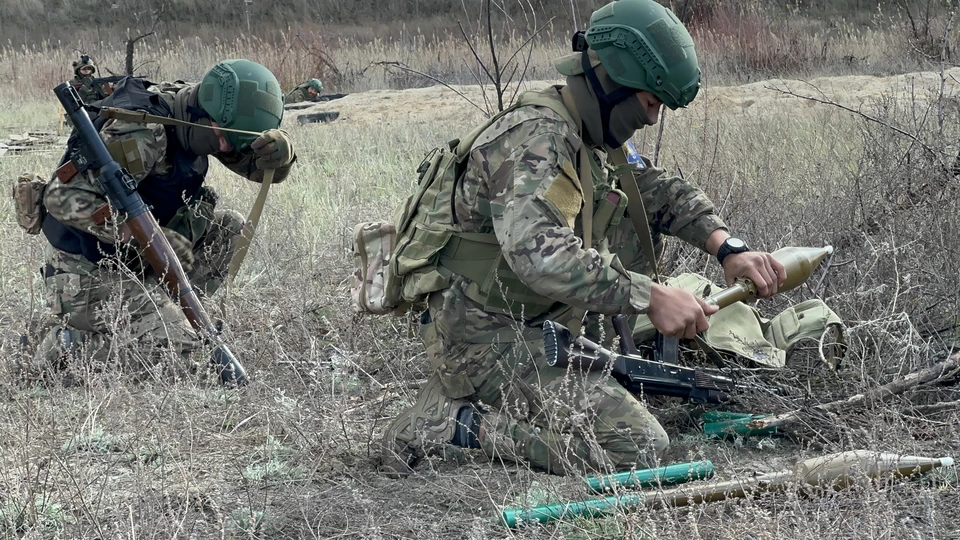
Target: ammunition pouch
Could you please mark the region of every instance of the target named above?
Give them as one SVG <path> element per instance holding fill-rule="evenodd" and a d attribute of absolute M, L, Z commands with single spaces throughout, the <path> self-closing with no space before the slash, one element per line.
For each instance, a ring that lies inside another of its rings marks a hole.
<path fill-rule="evenodd" d="M 45 215 L 45 209 L 43 205 L 43 194 L 48 182 L 34 173 L 23 173 L 18 178 L 12 189 L 12 196 L 14 203 L 14 209 L 18 225 L 29 234 L 34 235 L 40 233 Z"/>

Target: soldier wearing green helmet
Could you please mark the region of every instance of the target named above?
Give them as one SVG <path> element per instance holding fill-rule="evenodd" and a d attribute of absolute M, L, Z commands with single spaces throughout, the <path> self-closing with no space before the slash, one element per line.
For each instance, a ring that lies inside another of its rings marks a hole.
<path fill-rule="evenodd" d="M 674 236 L 718 258 L 728 282 L 744 276 L 756 282 L 761 298 L 775 294 L 785 275 L 782 266 L 769 254 L 747 250 L 746 244 L 731 237 L 711 201 L 687 180 L 669 176 L 637 153 L 629 141 L 636 131 L 659 121 L 660 106 L 687 107 L 697 96 L 701 75 L 692 38 L 670 10 L 651 0 L 618 0 L 593 12 L 588 30 L 575 36 L 573 53 L 555 62 L 567 84 L 521 95 L 517 103 L 444 150 L 430 154 L 421 169 L 415 207 L 402 211 L 390 268 L 404 302 L 426 306 L 419 328 L 433 372 L 412 406 L 400 412 L 384 432 L 380 470 L 391 476 L 405 476 L 427 455 L 457 455 L 462 447 L 479 448 L 491 459 L 525 462 L 549 472 L 629 470 L 653 465 L 668 446 L 669 437 L 641 401 L 606 374 L 548 367 L 540 328 L 546 319 L 581 329 L 589 339 L 612 346 L 611 315 L 627 315 L 638 343 L 658 333 L 668 338 L 692 339 L 709 328 L 708 316 L 717 310 L 688 290 L 654 279 L 663 236 Z"/>
<path fill-rule="evenodd" d="M 297 103 L 309 100 L 315 100 L 323 90 L 323 84 L 318 78 L 312 78 L 293 89 L 284 97 L 284 104 L 290 104 Z"/>
<path fill-rule="evenodd" d="M 79 60 L 75 60 L 72 64 L 74 76 L 69 82 L 77 91 L 81 98 L 87 103 L 91 103 L 105 98 L 112 92 L 112 88 L 109 83 L 94 82 L 97 69 L 90 56 L 83 54 Z"/>
<path fill-rule="evenodd" d="M 283 182 L 297 158 L 289 135 L 279 129 L 283 114 L 282 93 L 275 76 L 264 66 L 246 59 L 223 60 L 206 73 L 199 84 L 165 83 L 155 85 L 136 78 L 124 78 L 100 105 L 145 112 L 150 115 L 143 124 L 111 119 L 91 113 L 93 122 L 114 158 L 132 174 L 138 190 L 172 245 L 193 286 L 205 296 L 213 295 L 224 281 L 246 219 L 236 211 L 222 208 L 213 189 L 205 185 L 211 157 L 242 177 L 261 183 L 265 170 L 274 170 L 273 182 Z M 52 326 L 37 351 L 36 366 L 45 371 L 85 357 L 100 362 L 129 360 L 140 366 L 144 359 L 177 357 L 192 365 L 192 352 L 202 347 L 179 309 L 160 289 L 156 279 L 130 279 L 151 272 L 121 225 L 98 217 L 97 210 L 107 208 L 104 193 L 92 175 L 79 175 L 64 183 L 54 174 L 41 200 L 46 211 L 42 229 L 48 242 L 43 276 Z M 130 335 L 114 335 L 117 317 L 129 320 Z M 76 149 L 72 138 L 67 153 Z"/>

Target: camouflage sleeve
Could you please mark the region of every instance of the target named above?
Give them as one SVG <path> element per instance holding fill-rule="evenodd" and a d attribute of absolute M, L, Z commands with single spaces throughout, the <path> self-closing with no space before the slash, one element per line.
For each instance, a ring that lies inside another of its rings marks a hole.
<path fill-rule="evenodd" d="M 593 249 L 584 250 L 572 227 L 582 201 L 582 192 L 571 157 L 573 153 L 558 133 L 537 134 L 517 145 L 500 145 L 512 150 L 488 179 L 493 227 L 509 265 L 524 283 L 538 293 L 559 302 L 586 310 L 608 314 L 645 312 L 649 301 L 651 281 L 649 277 L 625 270 L 616 256 Z"/>
<path fill-rule="evenodd" d="M 167 140 L 164 126 L 157 124 L 139 124 L 109 121 L 101 131 L 101 137 L 119 162 L 130 171 L 138 183 L 151 173 L 162 173 L 168 165 L 165 161 Z M 115 242 L 114 227 L 94 224 L 92 214 L 106 203 L 106 196 L 93 175 L 78 175 L 65 185 L 56 176 L 48 186 L 44 196 L 45 209 L 61 223 L 91 233 L 107 244 Z M 121 142 L 125 151 L 117 154 Z"/>
<path fill-rule="evenodd" d="M 284 98 L 284 104 L 291 104 L 300 102 L 305 100 L 305 96 L 303 90 L 298 87 L 290 91 Z"/>
<path fill-rule="evenodd" d="M 660 233 L 677 237 L 701 249 L 705 249 L 706 240 L 715 229 L 726 229 L 726 226 L 717 214 L 714 205 L 701 190 L 693 186 L 685 179 L 678 177 L 649 177 L 645 182 L 639 180 L 643 177 L 638 175 L 638 184 L 652 230 Z"/>

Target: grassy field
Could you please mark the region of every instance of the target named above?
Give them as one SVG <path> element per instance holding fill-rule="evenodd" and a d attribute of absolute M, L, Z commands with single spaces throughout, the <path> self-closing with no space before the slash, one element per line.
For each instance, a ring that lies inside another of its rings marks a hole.
<path fill-rule="evenodd" d="M 422 104 L 450 91 L 441 88 L 359 94 L 319 107 L 342 112 L 340 121 L 300 126 L 290 113 L 285 125 L 296 141 L 299 160 L 290 179 L 275 188 L 239 280 L 208 303 L 213 315 L 223 321 L 227 340 L 255 379 L 243 391 L 225 391 L 206 378 L 189 375 L 133 381 L 128 371 L 112 366 L 77 365 L 87 384 L 80 387 L 24 384 L 18 376 L 18 362 L 30 354 L 44 309 L 39 274 L 43 241 L 17 229 L 9 198 L 0 199 L 5 226 L 0 229 L 0 354 L 4 368 L 0 374 L 0 538 L 719 538 L 959 538 L 960 526 L 955 520 L 960 490 L 956 469 L 943 469 L 916 480 L 862 485 L 845 491 L 777 494 L 661 512 L 620 513 L 608 518 L 508 531 L 496 523 L 500 508 L 584 498 L 587 494 L 580 478 L 547 476 L 520 465 L 487 462 L 475 453 L 461 466 L 431 459 L 407 480 L 388 480 L 375 471 L 376 444 L 387 421 L 411 402 L 427 370 L 424 353 L 407 318 L 356 318 L 348 304 L 353 224 L 388 217 L 412 186 L 415 169 L 425 152 L 482 119 L 478 110 L 454 98 L 441 108 Z M 956 337 L 956 317 L 960 310 L 960 197 L 960 186 L 952 172 L 960 125 L 957 70 L 920 78 L 819 80 L 815 86 L 777 79 L 738 88 L 710 85 L 690 110 L 667 114 L 661 161 L 670 173 L 681 172 L 711 196 L 734 231 L 759 248 L 833 244 L 838 254 L 810 286 L 759 305 L 768 314 L 808 298 L 823 297 L 849 325 L 850 352 L 839 374 L 825 371 L 811 346 L 793 352 L 783 373 L 750 376 L 791 390 L 788 396 L 750 398 L 728 409 L 775 414 L 860 393 L 945 358 Z M 674 441 L 667 462 L 712 459 L 721 478 L 741 478 L 790 466 L 800 459 L 853 448 L 932 456 L 960 454 L 960 412 L 931 405 L 960 399 L 956 386 L 933 385 L 833 416 L 811 415 L 787 437 L 708 441 L 696 426 L 697 409 L 671 401 L 650 401 Z M 25 93 L 0 109 L 0 134 L 54 129 L 57 111 L 51 100 Z M 257 189 L 216 165 L 210 178 L 224 205 L 246 211 Z M 696 271 L 718 278 L 718 268 L 708 257 L 672 242 L 665 257 L 669 272 Z M 10 182 L 22 171 L 50 172 L 60 152 L 0 157 L 0 177 Z M 788 89 L 861 111 L 857 114 L 768 89 Z M 640 132 L 635 140 L 644 153 L 652 153 L 656 132 Z M 375 102 L 389 103 L 390 113 L 369 114 Z M 8 84 L 0 92 L 6 98 L 20 87 Z M 391 86 L 370 82 L 363 90 Z"/>

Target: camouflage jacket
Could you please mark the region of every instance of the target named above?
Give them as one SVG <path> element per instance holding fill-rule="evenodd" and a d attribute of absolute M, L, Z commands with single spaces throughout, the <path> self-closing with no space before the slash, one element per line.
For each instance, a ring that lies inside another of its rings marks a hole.
<path fill-rule="evenodd" d="M 623 219 L 595 249 L 583 250 L 580 208 L 583 193 L 577 181 L 564 171 L 564 162 L 576 163 L 580 146 L 584 143 L 575 127 L 547 107 L 525 106 L 508 113 L 480 134 L 470 150 L 466 171 L 456 191 L 453 212 L 463 232 L 495 233 L 508 265 L 528 287 L 559 304 L 602 314 L 637 314 L 646 312 L 652 281 L 648 275 L 650 263 L 643 255 L 631 219 Z M 647 180 L 639 185 L 652 232 L 658 244 L 662 235 L 672 235 L 703 249 L 710 233 L 725 226 L 704 193 L 683 179 L 675 177 L 643 175 Z M 430 297 L 431 314 L 442 334 L 449 339 L 480 343 L 507 338 L 519 317 L 487 312 L 465 295 L 468 279 L 457 276 L 450 287 Z M 594 192 L 597 198 L 603 198 L 617 182 L 606 154 L 601 148 L 589 148 L 594 164 Z M 560 100 L 557 90 L 551 87 L 542 93 Z"/>
<path fill-rule="evenodd" d="M 196 176 L 198 189 L 207 171 L 207 156 L 197 155 L 181 145 L 175 128 L 153 123 L 141 124 L 112 120 L 106 120 L 99 133 L 108 147 L 120 141 L 127 161 L 120 164 L 128 168 L 138 184 L 138 189 L 147 201 L 144 189 L 158 191 L 158 184 L 171 177 Z M 112 245 L 116 242 L 117 228 L 109 223 L 97 225 L 92 214 L 106 203 L 106 196 L 93 175 L 78 175 L 67 183 L 54 176 L 46 189 L 43 202 L 49 215 L 62 224 L 93 235 L 101 242 Z M 232 151 L 211 154 L 230 170 L 253 181 L 260 182 L 264 173 L 255 166 L 256 156 Z M 157 93 L 172 111 L 176 94 L 188 85 L 164 83 L 147 88 L 148 92 Z M 186 204 L 185 198 L 192 194 L 176 192 L 175 199 L 161 202 L 176 209 Z M 289 173 L 292 164 L 276 169 L 274 182 L 281 182 Z M 161 226 L 166 225 L 164 217 L 157 215 Z M 153 214 L 158 215 L 157 204 L 153 204 Z"/>
<path fill-rule="evenodd" d="M 290 104 L 302 102 L 307 99 L 307 89 L 306 85 L 300 85 L 292 90 L 284 96 L 284 104 Z"/>

